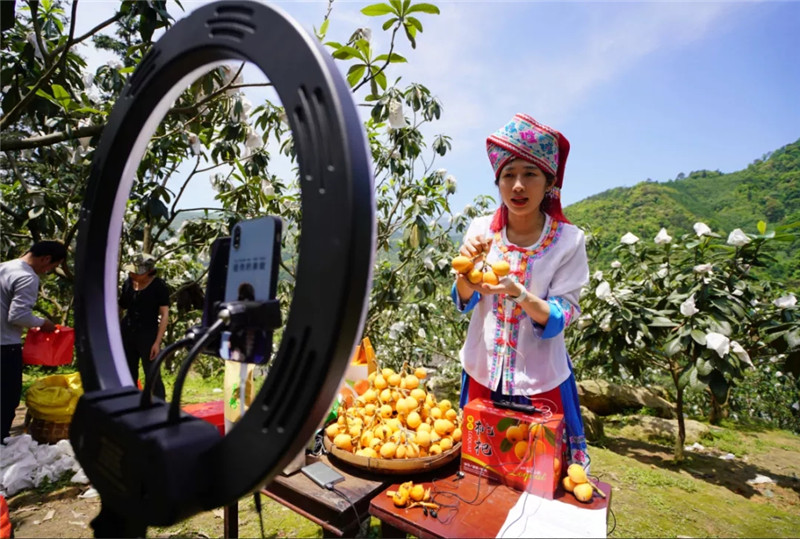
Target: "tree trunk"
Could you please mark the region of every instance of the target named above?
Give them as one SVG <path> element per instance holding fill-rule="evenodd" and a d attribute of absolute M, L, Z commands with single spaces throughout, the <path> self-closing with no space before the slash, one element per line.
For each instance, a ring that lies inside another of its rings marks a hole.
<path fill-rule="evenodd" d="M 152 230 L 152 226 L 148 223 L 144 225 L 143 238 L 143 247 L 142 251 L 145 253 L 150 254 L 152 253 L 152 235 L 151 237 Z"/>
<path fill-rule="evenodd" d="M 678 426 L 678 435 L 676 438 L 674 450 L 674 458 L 675 462 L 681 462 L 684 457 L 685 427 L 683 409 L 683 397 L 684 389 L 680 384 L 680 366 L 676 361 L 671 360 L 669 365 L 676 391 L 676 410 Z"/>
<path fill-rule="evenodd" d="M 709 423 L 713 425 L 719 425 L 722 419 L 728 417 L 727 399 L 725 404 L 720 404 L 711 390 L 707 388 L 707 390 L 710 396 L 710 400 Z"/>
<path fill-rule="evenodd" d="M 719 425 L 722 418 L 722 408 L 715 397 L 713 393 L 709 389 L 710 399 L 709 422 L 712 425 Z"/>
<path fill-rule="evenodd" d="M 678 425 L 678 433 L 674 450 L 674 458 L 676 462 L 682 462 L 684 457 L 684 445 L 686 436 L 683 409 L 683 388 L 680 388 L 676 383 L 676 409 Z"/>

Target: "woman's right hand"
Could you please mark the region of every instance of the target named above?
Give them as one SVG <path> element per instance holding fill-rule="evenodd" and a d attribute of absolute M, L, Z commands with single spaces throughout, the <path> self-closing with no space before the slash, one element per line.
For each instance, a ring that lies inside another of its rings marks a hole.
<path fill-rule="evenodd" d="M 479 235 L 466 239 L 460 250 L 460 254 L 469 258 L 473 259 L 479 255 L 488 252 L 492 242 L 492 238 L 486 240 L 480 235 Z"/>

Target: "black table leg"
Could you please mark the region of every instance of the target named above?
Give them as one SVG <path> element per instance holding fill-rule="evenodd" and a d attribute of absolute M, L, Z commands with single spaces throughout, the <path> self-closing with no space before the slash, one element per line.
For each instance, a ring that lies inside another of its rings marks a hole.
<path fill-rule="evenodd" d="M 400 538 L 405 539 L 407 535 L 404 531 L 384 521 L 381 521 L 381 536 L 383 539 L 392 538 Z"/>
<path fill-rule="evenodd" d="M 94 531 L 94 536 L 98 538 L 142 537 L 146 537 L 147 526 L 143 524 L 125 518 L 113 510 L 109 508 L 106 504 L 102 504 L 100 513 L 91 521 L 91 526 Z"/>
<path fill-rule="evenodd" d="M 238 539 L 238 501 L 230 505 L 224 506 L 224 524 L 223 537 L 226 539 Z"/>

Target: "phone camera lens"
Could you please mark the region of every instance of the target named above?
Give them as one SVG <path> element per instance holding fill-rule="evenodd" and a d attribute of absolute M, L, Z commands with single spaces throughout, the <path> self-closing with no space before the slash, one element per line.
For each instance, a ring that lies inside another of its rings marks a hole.
<path fill-rule="evenodd" d="M 233 247 L 237 250 L 240 246 L 241 234 L 241 230 L 238 226 L 234 228 L 233 239 Z"/>

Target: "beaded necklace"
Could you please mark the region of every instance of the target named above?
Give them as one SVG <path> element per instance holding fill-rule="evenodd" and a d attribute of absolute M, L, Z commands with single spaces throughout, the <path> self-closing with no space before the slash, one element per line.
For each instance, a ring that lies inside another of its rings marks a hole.
<path fill-rule="evenodd" d="M 514 378 L 516 367 L 518 337 L 521 321 L 528 318 L 521 306 L 504 295 L 493 295 L 493 310 L 496 318 L 495 333 L 491 368 L 492 380 L 498 368 L 505 364 L 501 376 L 503 393 L 509 395 L 513 394 Z M 532 276 L 533 261 L 543 256 L 550 247 L 555 244 L 560 236 L 562 228 L 561 223 L 548 217 L 545 224 L 546 232 L 532 248 L 525 248 L 506 243 L 500 231 L 495 233 L 491 248 L 499 250 L 499 258 L 507 260 L 510 266 L 509 275 L 528 289 Z"/>

